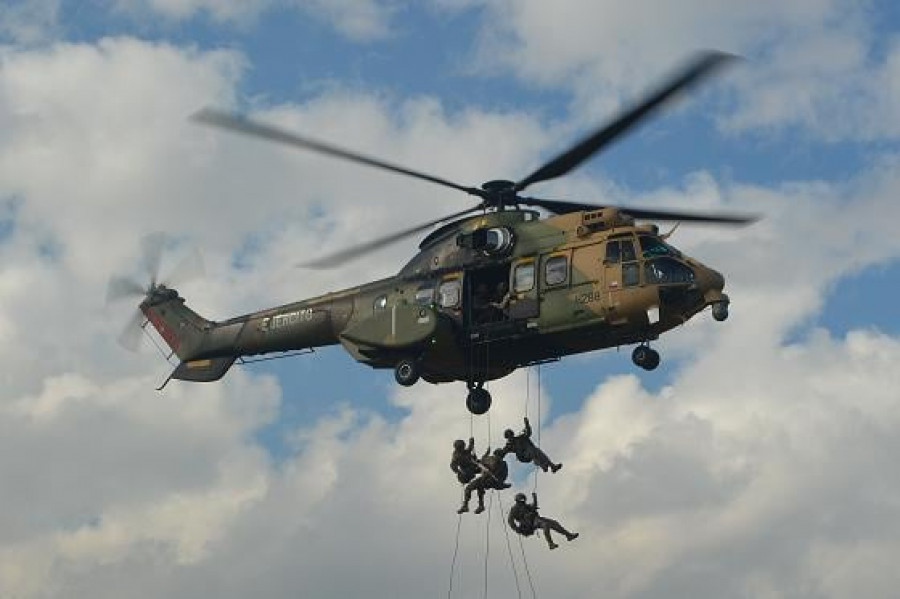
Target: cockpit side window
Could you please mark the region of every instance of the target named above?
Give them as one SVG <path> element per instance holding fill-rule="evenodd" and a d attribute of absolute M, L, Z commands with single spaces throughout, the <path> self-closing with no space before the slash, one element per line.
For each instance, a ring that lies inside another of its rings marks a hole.
<path fill-rule="evenodd" d="M 375 310 L 382 310 L 386 308 L 387 302 L 387 295 L 382 295 L 377 297 L 374 301 L 373 306 Z"/>
<path fill-rule="evenodd" d="M 619 241 L 611 241 L 606 243 L 606 253 L 605 262 L 612 264 L 618 263 L 620 260 L 620 245 Z"/>
<path fill-rule="evenodd" d="M 633 261 L 637 259 L 636 257 L 634 245 L 633 241 L 629 240 L 621 240 L 621 261 L 624 262 Z"/>
<path fill-rule="evenodd" d="M 633 262 L 622 265 L 622 279 L 624 287 L 628 287 L 637 286 L 640 282 L 639 275 L 640 277 L 639 267 L 637 262 Z"/>

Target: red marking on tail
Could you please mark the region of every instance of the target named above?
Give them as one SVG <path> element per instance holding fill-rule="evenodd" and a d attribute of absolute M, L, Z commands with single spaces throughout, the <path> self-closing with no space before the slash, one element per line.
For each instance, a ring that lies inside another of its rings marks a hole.
<path fill-rule="evenodd" d="M 180 341 L 175 331 L 171 328 L 154 308 L 144 308 L 144 314 L 173 351 L 177 351 Z"/>

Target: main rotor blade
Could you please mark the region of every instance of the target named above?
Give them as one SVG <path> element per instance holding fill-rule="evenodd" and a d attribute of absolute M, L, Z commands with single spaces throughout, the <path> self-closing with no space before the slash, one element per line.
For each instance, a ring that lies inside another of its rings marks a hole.
<path fill-rule="evenodd" d="M 109 281 L 107 287 L 106 302 L 107 304 L 124 299 L 142 297 L 146 295 L 147 289 L 133 279 L 121 276 L 112 276 Z"/>
<path fill-rule="evenodd" d="M 713 51 L 709 51 L 699 55 L 684 69 L 680 71 L 656 91 L 606 125 L 582 140 L 568 150 L 560 154 L 514 185 L 519 192 L 534 183 L 555 178 L 567 173 L 628 131 L 678 92 L 708 76 L 726 63 L 734 59 L 733 55 Z"/>
<path fill-rule="evenodd" d="M 358 257 L 366 253 L 386 246 L 427 229 L 435 225 L 478 211 L 483 208 L 484 204 L 450 215 L 380 238 L 319 258 L 309 262 L 298 264 L 297 266 L 305 268 L 321 269 L 334 267 Z"/>
<path fill-rule="evenodd" d="M 672 221 L 703 223 L 714 223 L 739 226 L 750 224 L 759 220 L 760 216 L 747 214 L 735 214 L 712 212 L 689 212 L 642 209 L 627 207 L 613 207 L 636 219 L 647 220 Z"/>
<path fill-rule="evenodd" d="M 205 269 L 202 256 L 197 248 L 193 248 L 191 252 L 185 256 L 166 278 L 164 285 L 171 288 L 179 286 L 183 284 L 203 277 L 205 273 Z"/>
<path fill-rule="evenodd" d="M 572 212 L 596 210 L 606 208 L 614 208 L 637 219 L 649 220 L 695 222 L 704 222 L 737 225 L 745 225 L 759 220 L 759 216 L 744 214 L 735 214 L 712 212 L 691 212 L 636 208 L 625 206 L 601 205 L 546 199 L 519 197 L 517 201 L 521 204 L 540 207 L 557 214 L 564 214 Z"/>
<path fill-rule="evenodd" d="M 480 197 L 484 197 L 484 192 L 478 188 L 465 186 L 434 176 L 348 150 L 326 143 L 297 135 L 271 125 L 267 125 L 250 119 L 210 108 L 203 108 L 192 116 L 193 120 L 200 123 L 263 139 L 328 155 L 409 176 L 462 191 Z"/>

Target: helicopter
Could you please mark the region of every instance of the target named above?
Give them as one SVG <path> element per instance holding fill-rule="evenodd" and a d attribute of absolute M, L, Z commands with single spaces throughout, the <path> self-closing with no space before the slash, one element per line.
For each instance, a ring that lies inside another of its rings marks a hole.
<path fill-rule="evenodd" d="M 223 111 L 205 108 L 192 117 L 202 124 L 359 163 L 459 190 L 480 200 L 474 207 L 300 265 L 313 268 L 330 268 L 397 241 L 432 229 L 419 244 L 419 251 L 395 276 L 217 322 L 196 314 L 174 288 L 157 281 L 155 271 L 148 287 L 122 277 L 111 278 L 108 297 L 140 296 L 138 325 L 152 325 L 180 362 L 160 388 L 173 379 L 198 382 L 218 381 L 238 359 L 339 344 L 356 360 L 377 369 L 393 369 L 397 384 L 410 387 L 420 379 L 433 384 L 464 380 L 467 385 L 466 407 L 475 415 L 488 412 L 492 399 L 485 382 L 506 376 L 518 368 L 598 349 L 637 344 L 631 355 L 635 365 L 649 371 L 658 367 L 661 356 L 649 343 L 709 307 L 715 321 L 727 320 L 730 302 L 723 275 L 670 245 L 656 224 L 637 224 L 638 220 L 746 225 L 756 216 L 656 210 L 527 197 L 519 194 L 530 185 L 563 176 L 625 133 L 674 96 L 736 58 L 730 54 L 708 51 L 695 57 L 641 101 L 519 181 L 491 180 L 478 187 L 463 185 L 289 132 L 280 128 Z"/>

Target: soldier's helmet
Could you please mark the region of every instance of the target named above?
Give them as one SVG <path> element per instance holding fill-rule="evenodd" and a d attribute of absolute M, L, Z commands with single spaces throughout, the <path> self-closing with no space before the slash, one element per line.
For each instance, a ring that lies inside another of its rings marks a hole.
<path fill-rule="evenodd" d="M 454 441 L 453 445 L 456 450 L 462 450 L 465 448 L 465 444 L 463 440 L 458 440 Z"/>
<path fill-rule="evenodd" d="M 514 431 L 511 429 L 506 429 L 504 432 L 504 437 L 508 439 L 512 439 L 515 435 Z"/>
<path fill-rule="evenodd" d="M 521 503 L 525 502 L 526 498 L 525 494 L 520 492 L 515 495 L 515 500 L 517 503 Z"/>

